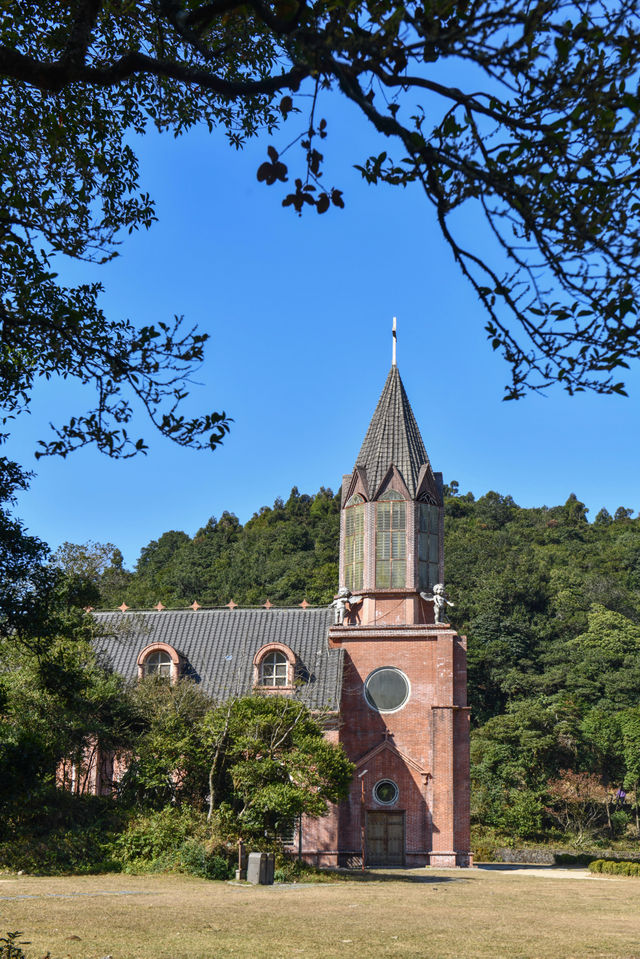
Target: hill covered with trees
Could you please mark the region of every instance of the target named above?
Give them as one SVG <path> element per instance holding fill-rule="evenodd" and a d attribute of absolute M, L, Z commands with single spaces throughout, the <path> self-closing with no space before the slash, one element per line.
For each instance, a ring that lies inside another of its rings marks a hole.
<path fill-rule="evenodd" d="M 639 827 L 636 799 L 640 773 L 640 521 L 629 508 L 620 507 L 613 517 L 604 509 L 589 523 L 585 506 L 572 494 L 563 506 L 521 508 L 509 497 L 492 491 L 477 499 L 453 482 L 446 487 L 446 582 L 455 605 L 454 624 L 468 639 L 475 819 L 486 827 L 525 838 L 540 835 L 551 826 L 574 836 L 592 822 L 611 837 Z M 124 569 L 116 547 L 64 546 L 55 557 L 67 572 L 92 577 L 97 606 L 151 607 L 160 601 L 167 606 L 220 605 L 232 600 L 241 605 L 260 605 L 268 598 L 275 604 L 329 603 L 338 584 L 339 497 L 324 487 L 311 497 L 294 488 L 288 499 L 262 508 L 243 526 L 231 512 L 212 519 L 193 536 L 170 530 L 144 547 L 132 573 Z"/>

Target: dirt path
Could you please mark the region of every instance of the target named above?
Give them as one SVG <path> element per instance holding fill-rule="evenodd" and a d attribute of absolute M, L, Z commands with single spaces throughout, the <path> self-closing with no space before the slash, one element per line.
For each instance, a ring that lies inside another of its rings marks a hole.
<path fill-rule="evenodd" d="M 480 870 L 504 874 L 535 876 L 558 879 L 608 880 L 621 878 L 616 876 L 604 875 L 590 872 L 586 867 L 568 867 L 546 866 L 534 864 L 516 864 L 492 863 L 490 864 L 479 864 L 475 868 Z"/>

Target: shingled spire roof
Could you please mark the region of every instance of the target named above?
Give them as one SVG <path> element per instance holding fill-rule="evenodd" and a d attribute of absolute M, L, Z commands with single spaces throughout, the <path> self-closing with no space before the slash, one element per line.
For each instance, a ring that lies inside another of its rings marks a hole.
<path fill-rule="evenodd" d="M 370 495 L 374 497 L 390 466 L 394 465 L 401 474 L 411 497 L 416 498 L 418 478 L 421 467 L 429 464 L 425 447 L 397 367 L 392 365 L 356 462 L 356 467 L 365 468 Z"/>

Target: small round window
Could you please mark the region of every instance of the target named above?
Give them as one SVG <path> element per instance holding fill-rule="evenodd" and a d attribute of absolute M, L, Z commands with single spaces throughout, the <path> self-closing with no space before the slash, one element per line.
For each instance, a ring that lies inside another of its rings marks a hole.
<path fill-rule="evenodd" d="M 382 667 L 371 673 L 364 684 L 365 696 L 370 706 L 380 712 L 390 712 L 401 708 L 407 701 L 410 689 L 408 679 L 399 669 L 392 667 Z"/>
<path fill-rule="evenodd" d="M 390 805 L 397 801 L 399 793 L 398 786 L 392 780 L 381 780 L 374 786 L 374 798 L 379 804 Z"/>

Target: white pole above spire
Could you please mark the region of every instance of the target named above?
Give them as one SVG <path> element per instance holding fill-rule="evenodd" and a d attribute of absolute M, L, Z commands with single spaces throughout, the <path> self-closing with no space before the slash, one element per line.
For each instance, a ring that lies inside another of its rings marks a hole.
<path fill-rule="evenodd" d="M 393 339 L 392 346 L 392 366 L 395 367 L 396 365 L 396 347 L 397 343 L 396 324 L 396 318 L 394 315 L 393 320 L 392 335 Z"/>

